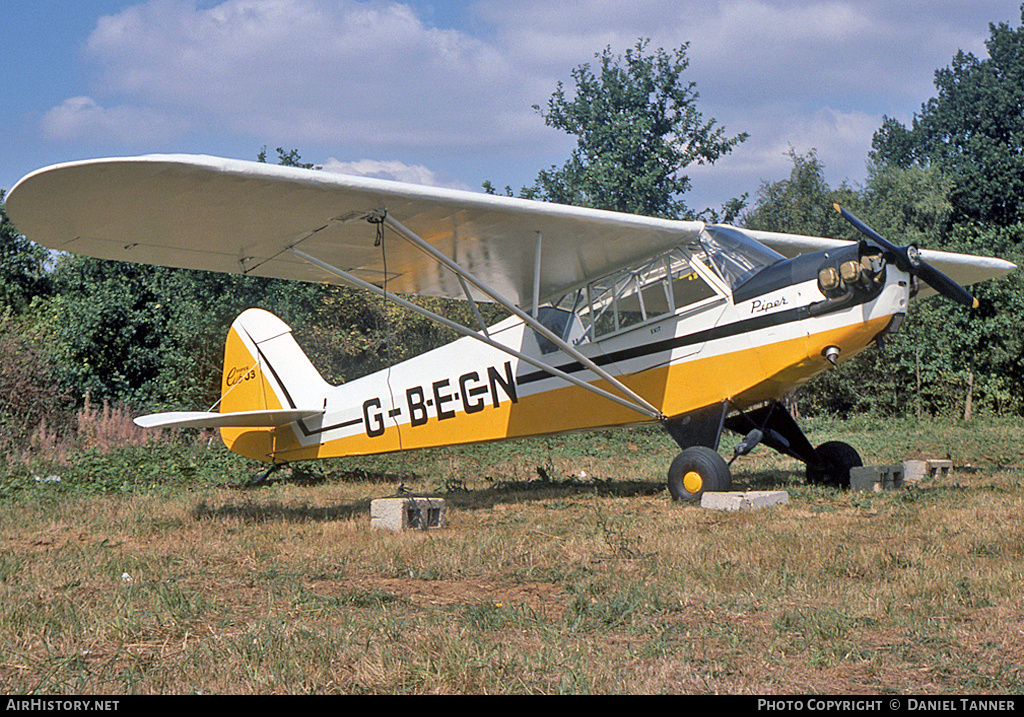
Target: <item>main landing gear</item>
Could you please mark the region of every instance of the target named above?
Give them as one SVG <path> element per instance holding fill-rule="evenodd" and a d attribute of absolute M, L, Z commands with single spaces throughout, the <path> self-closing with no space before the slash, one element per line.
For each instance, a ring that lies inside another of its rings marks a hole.
<path fill-rule="evenodd" d="M 761 442 L 780 453 L 799 459 L 806 464 L 807 483 L 849 488 L 851 468 L 863 465 L 860 456 L 852 446 L 838 441 L 829 441 L 814 448 L 784 406 L 776 401 L 760 408 L 728 416 L 730 405 L 724 402 L 663 422 L 667 431 L 683 450 L 673 461 L 668 472 L 668 489 L 675 500 L 698 501 L 705 492 L 725 492 L 731 488 L 731 463 Z M 732 459 L 727 463 L 717 451 L 721 434 L 724 429 L 743 435 L 744 439 L 736 446 Z"/>
<path fill-rule="evenodd" d="M 700 499 L 704 492 L 727 492 L 731 485 L 731 474 L 728 464 L 715 450 L 704 446 L 693 446 L 683 450 L 673 461 L 668 472 L 668 485 L 671 495 L 677 500 L 695 501 Z"/>

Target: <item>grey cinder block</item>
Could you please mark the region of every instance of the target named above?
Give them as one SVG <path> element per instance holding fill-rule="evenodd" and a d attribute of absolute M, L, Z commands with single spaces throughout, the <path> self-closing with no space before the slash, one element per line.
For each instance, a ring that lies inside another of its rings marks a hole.
<path fill-rule="evenodd" d="M 918 481 L 927 478 L 948 478 L 952 473 L 952 460 L 946 459 L 925 459 L 921 460 L 907 460 L 903 462 L 904 470 L 904 479 L 908 481 Z"/>
<path fill-rule="evenodd" d="M 903 465 L 888 465 L 855 467 L 850 469 L 850 490 L 870 492 L 881 492 L 885 490 L 893 490 L 902 488 L 904 472 Z"/>
<path fill-rule="evenodd" d="M 446 525 L 447 511 L 445 500 L 436 498 L 411 498 L 400 497 L 392 498 L 375 499 L 371 501 L 371 528 L 390 530 L 396 532 L 408 530 L 429 530 L 442 528 Z"/>
<path fill-rule="evenodd" d="M 751 510 L 789 503 L 788 493 L 784 491 L 752 491 L 748 492 L 707 492 L 702 495 L 701 502 L 701 508 L 730 511 Z"/>

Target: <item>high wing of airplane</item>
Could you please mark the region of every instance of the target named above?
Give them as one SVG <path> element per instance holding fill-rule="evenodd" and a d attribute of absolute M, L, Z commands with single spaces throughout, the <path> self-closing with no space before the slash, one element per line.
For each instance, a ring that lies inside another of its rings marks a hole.
<path fill-rule="evenodd" d="M 349 285 L 368 290 L 455 329 L 463 339 L 337 387 L 328 384 L 298 346 L 288 326 L 266 311 L 251 308 L 238 316 L 227 336 L 219 410 L 157 414 L 136 420 L 142 426 L 216 426 L 229 449 L 277 467 L 288 462 L 660 422 L 682 450 L 669 467 L 668 485 L 674 497 L 693 500 L 707 490 L 729 490 L 731 469 L 717 451 L 724 429 L 744 435 L 736 456 L 761 443 L 806 462 L 809 481 L 843 485 L 860 459 L 853 447 L 832 441 L 814 448 L 779 401 L 785 394 L 899 329 L 913 295 L 934 292 L 969 306 L 977 302 L 962 286 L 1007 274 L 1017 268 L 1008 261 L 895 246 L 840 207 L 836 208 L 866 236 L 857 243 L 647 217 L 233 160 L 180 154 L 72 162 L 43 169 L 24 177 L 7 195 L 6 210 L 21 233 L 47 248 L 129 262 Z M 511 316 L 495 326 L 462 326 L 409 302 L 407 294 L 499 303 Z"/>

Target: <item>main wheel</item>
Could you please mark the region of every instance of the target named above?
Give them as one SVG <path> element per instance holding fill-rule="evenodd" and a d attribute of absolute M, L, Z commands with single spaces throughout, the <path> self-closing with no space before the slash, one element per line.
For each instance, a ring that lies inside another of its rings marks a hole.
<path fill-rule="evenodd" d="M 857 451 L 851 445 L 838 441 L 829 441 L 817 447 L 816 451 L 822 462 L 821 466 L 807 465 L 806 475 L 808 483 L 829 485 L 847 489 L 850 484 L 850 470 L 854 467 L 859 467 L 863 465 L 862 460 Z"/>
<path fill-rule="evenodd" d="M 673 461 L 668 472 L 668 487 L 675 500 L 697 501 L 706 492 L 728 491 L 731 485 L 731 475 L 730 470 L 724 459 L 714 450 L 700 445 L 683 450 Z"/>

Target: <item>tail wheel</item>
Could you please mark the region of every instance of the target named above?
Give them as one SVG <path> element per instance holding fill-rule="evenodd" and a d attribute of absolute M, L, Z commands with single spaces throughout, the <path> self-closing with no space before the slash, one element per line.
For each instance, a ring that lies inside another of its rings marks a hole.
<path fill-rule="evenodd" d="M 714 450 L 701 446 L 684 449 L 673 461 L 668 472 L 668 487 L 675 500 L 698 501 L 705 492 L 715 492 L 728 491 L 731 485 L 731 475 L 730 470 L 724 459 Z"/>
<path fill-rule="evenodd" d="M 851 468 L 863 466 L 863 462 L 857 451 L 851 445 L 838 441 L 829 441 L 815 448 L 822 465 L 814 466 L 808 463 L 806 473 L 808 483 L 830 485 L 842 488 L 848 488 L 850 484 L 850 472 Z"/>

